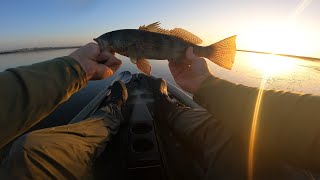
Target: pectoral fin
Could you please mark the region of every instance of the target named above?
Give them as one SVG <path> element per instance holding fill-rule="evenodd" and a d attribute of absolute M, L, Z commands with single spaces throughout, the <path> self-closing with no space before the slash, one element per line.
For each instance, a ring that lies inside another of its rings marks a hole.
<path fill-rule="evenodd" d="M 151 66 L 148 60 L 144 59 L 138 59 L 136 62 L 137 68 L 143 72 L 143 73 L 147 75 L 151 75 Z"/>

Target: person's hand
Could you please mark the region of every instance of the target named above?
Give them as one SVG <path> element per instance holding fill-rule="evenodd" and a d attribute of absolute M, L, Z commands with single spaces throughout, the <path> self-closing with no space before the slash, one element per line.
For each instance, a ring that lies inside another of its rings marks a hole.
<path fill-rule="evenodd" d="M 71 57 L 80 64 L 83 69 L 86 73 L 87 77 L 87 80 L 98 80 L 103 79 L 109 77 L 114 74 L 115 71 L 119 69 L 122 63 L 122 61 L 118 59 L 111 53 L 107 51 L 103 51 L 101 52 L 98 44 L 94 43 L 90 43 L 88 44 L 83 46 L 78 49 L 69 55 Z"/>
<path fill-rule="evenodd" d="M 212 74 L 205 60 L 205 59 L 195 56 L 193 52 L 193 48 L 189 47 L 186 51 L 185 59 L 181 59 L 182 62 L 188 62 L 186 63 L 174 63 L 174 61 L 169 61 L 169 66 L 171 73 L 173 76 L 176 83 L 184 90 L 190 93 L 194 94 L 200 86 L 202 82 Z"/>

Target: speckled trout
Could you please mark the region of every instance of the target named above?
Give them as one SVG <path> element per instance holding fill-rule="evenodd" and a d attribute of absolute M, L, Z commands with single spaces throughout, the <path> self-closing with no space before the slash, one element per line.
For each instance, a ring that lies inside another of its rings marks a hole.
<path fill-rule="evenodd" d="M 227 69 L 231 69 L 233 64 L 236 51 L 236 36 L 232 36 L 208 46 L 198 46 L 203 42 L 200 38 L 184 29 L 180 28 L 175 28 L 171 30 L 161 29 L 159 21 L 146 26 L 144 25 L 139 27 L 139 29 L 122 29 L 106 33 L 95 39 L 94 39 L 99 45 L 102 50 L 106 50 L 113 52 L 129 57 L 132 62 L 144 73 L 150 75 L 151 73 L 151 66 L 147 59 L 158 60 L 164 60 L 168 59 L 176 62 L 177 63 L 188 63 L 186 62 L 182 62 L 184 59 L 186 49 L 192 45 L 195 55 L 206 58 L 220 66 Z"/>

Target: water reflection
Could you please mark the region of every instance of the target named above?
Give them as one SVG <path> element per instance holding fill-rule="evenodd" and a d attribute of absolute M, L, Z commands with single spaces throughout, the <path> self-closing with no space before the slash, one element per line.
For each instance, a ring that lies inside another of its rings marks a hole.
<path fill-rule="evenodd" d="M 293 58 L 289 58 L 287 57 L 274 55 L 270 54 L 266 54 L 262 56 L 259 54 L 250 53 L 245 62 L 246 63 L 254 68 L 259 72 L 267 76 L 291 75 L 290 74 L 297 69 L 297 60 Z"/>
<path fill-rule="evenodd" d="M 307 62 L 297 58 L 282 57 L 278 56 L 241 52 L 237 52 L 233 69 L 229 70 L 224 69 L 216 65 L 211 62 L 207 61 L 210 68 L 215 75 L 221 78 L 237 83 L 258 88 L 266 72 L 269 74 L 265 87 L 267 89 L 302 92 L 316 94 L 320 94 L 320 82 L 317 80 L 320 79 L 320 63 L 316 62 Z M 56 50 L 21 53 L 14 54 L 0 55 L 0 72 L 8 68 L 13 67 L 30 64 L 58 57 L 67 55 L 75 49 L 64 49 L 62 50 Z M 173 79 L 171 75 L 166 61 L 151 60 L 152 69 L 152 73 L 173 83 Z M 118 55 L 116 56 L 125 62 L 119 71 L 128 70 L 133 73 L 138 72 L 137 68 L 131 63 L 127 57 Z"/>

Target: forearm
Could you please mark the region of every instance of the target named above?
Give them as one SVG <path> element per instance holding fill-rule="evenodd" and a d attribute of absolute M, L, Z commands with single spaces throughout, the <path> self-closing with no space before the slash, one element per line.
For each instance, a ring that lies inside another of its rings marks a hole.
<path fill-rule="evenodd" d="M 319 141 L 320 113 L 319 109 L 320 101 L 320 96 L 309 95 L 280 91 L 267 90 L 263 91 L 260 106 L 258 113 L 256 135 L 256 148 L 264 147 L 262 150 L 284 161 L 294 164 L 299 167 L 305 168 L 316 169 L 319 173 L 320 160 L 315 153 L 320 150 L 320 143 L 314 143 Z M 205 81 L 196 93 L 194 97 L 195 101 L 197 102 L 209 111 L 230 130 L 234 138 L 238 138 L 242 142 L 248 145 L 255 108 L 256 106 L 259 89 L 235 84 L 215 77 L 211 77 Z"/>
<path fill-rule="evenodd" d="M 2 97 L 0 103 L 1 112 L 0 119 L 1 134 L 0 139 L 0 148 L 9 141 L 26 130 L 49 114 L 60 104 L 68 99 L 72 94 L 80 89 L 87 83 L 85 73 L 81 68 L 79 64 L 69 57 L 64 57 L 28 66 L 20 67 L 8 70 L 0 73 L 0 81 L 2 85 L 0 91 Z"/>
<path fill-rule="evenodd" d="M 194 100 L 210 112 L 215 115 L 216 118 L 224 121 L 227 125 L 236 129 L 243 128 L 245 125 L 247 130 L 250 130 L 259 91 L 260 89 L 236 84 L 212 76 L 203 82 L 203 83 L 194 96 Z M 320 112 L 317 110 L 320 103 L 320 97 L 318 96 L 287 92 L 270 90 L 263 90 L 259 111 L 259 121 L 274 122 L 274 126 L 287 126 L 287 123 L 293 123 L 295 119 L 299 118 L 310 121 L 319 118 Z M 299 119 L 296 123 L 303 123 Z"/>
<path fill-rule="evenodd" d="M 169 118 L 168 123 L 169 126 L 177 137 L 189 147 L 191 147 L 199 152 L 204 152 L 209 151 L 212 146 L 216 147 L 219 146 L 217 150 L 223 147 L 231 138 L 231 134 L 227 132 L 225 128 L 223 123 L 216 119 L 214 115 L 210 114 L 209 112 L 205 110 L 185 108 L 180 108 L 175 111 Z M 201 154 L 204 156 L 206 154 Z"/>

